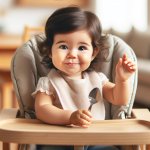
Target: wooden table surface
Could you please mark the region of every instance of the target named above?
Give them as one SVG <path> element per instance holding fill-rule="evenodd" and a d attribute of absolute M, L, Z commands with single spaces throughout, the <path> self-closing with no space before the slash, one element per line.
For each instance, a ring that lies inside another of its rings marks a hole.
<path fill-rule="evenodd" d="M 0 122 L 0 141 L 6 142 L 20 143 L 24 144 L 23 143 L 33 144 L 34 143 L 39 144 L 43 144 L 66 145 L 127 145 L 146 144 L 150 144 L 150 123 L 149 121 L 137 120 L 133 119 L 121 120 L 109 120 L 97 121 L 93 122 L 91 126 L 89 128 L 85 128 L 66 126 L 56 126 L 45 124 L 35 119 L 7 119 Z"/>
<path fill-rule="evenodd" d="M 9 143 L 14 142 L 12 143 L 29 144 L 45 144 L 52 145 L 50 144 L 57 145 L 75 145 L 75 150 L 83 150 L 83 145 L 137 145 L 141 145 L 143 149 L 141 150 L 149 150 L 150 138 L 150 113 L 148 109 L 133 109 L 132 114 L 133 119 L 115 120 L 110 120 L 94 121 L 89 128 L 85 128 L 66 126 L 58 126 L 45 124 L 35 119 L 22 119 L 16 118 L 17 112 L 18 114 L 18 109 L 14 108 L 9 109 L 4 109 L 0 110 L 0 139 L 3 143 L 3 149 L 9 150 Z"/>

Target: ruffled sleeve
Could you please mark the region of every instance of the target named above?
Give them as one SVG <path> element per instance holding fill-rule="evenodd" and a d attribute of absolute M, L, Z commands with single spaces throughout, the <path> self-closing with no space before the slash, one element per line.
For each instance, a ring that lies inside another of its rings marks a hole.
<path fill-rule="evenodd" d="M 109 80 L 104 73 L 98 73 L 100 77 L 101 81 L 103 87 L 105 83 L 109 81 Z"/>
<path fill-rule="evenodd" d="M 53 91 L 51 91 L 51 85 L 49 80 L 48 77 L 41 77 L 38 82 L 35 92 L 32 93 L 33 98 L 37 93 L 38 92 L 42 92 L 47 94 L 48 95 L 52 95 L 53 93 Z"/>

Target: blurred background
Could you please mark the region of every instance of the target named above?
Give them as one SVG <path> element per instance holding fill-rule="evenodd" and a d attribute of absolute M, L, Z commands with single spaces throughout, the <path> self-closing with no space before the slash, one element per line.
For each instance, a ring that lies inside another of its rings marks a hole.
<path fill-rule="evenodd" d="M 95 13 L 100 19 L 104 32 L 118 36 L 122 39 L 133 48 L 138 60 L 138 69 L 139 73 L 138 78 L 138 85 L 136 97 L 134 107 L 146 108 L 150 108 L 150 0 L 0 0 L 0 109 L 7 108 L 14 108 L 18 107 L 10 76 L 10 67 L 11 59 L 13 55 L 17 48 L 21 46 L 24 42 L 24 34 L 26 26 L 35 27 L 39 27 L 44 26 L 47 19 L 55 9 L 73 4 L 79 6 L 84 9 L 89 10 Z"/>
<path fill-rule="evenodd" d="M 38 1 L 30 0 L 0 0 L 0 31 L 1 33 L 12 34 L 16 34 L 20 35 L 23 33 L 24 27 L 25 25 L 34 26 L 39 26 L 44 25 L 48 17 L 53 11 L 59 7 L 67 6 L 70 4 L 76 4 L 97 14 L 99 17 L 102 23 L 104 29 L 108 29 L 112 28 L 118 31 L 124 32 L 128 32 L 134 27 L 139 30 L 142 31 L 146 31 L 149 26 L 150 20 L 148 10 L 148 0 L 112 0 L 114 1 L 108 0 L 78 0 L 74 2 L 72 1 L 74 0 L 57 0 L 57 2 L 53 0 L 36 0 Z"/>
<path fill-rule="evenodd" d="M 150 0 L 87 0 L 24 0 L 0 0 L 0 108 L 18 107 L 13 89 L 11 82 L 10 75 L 10 62 L 13 54 L 18 47 L 24 42 L 22 38 L 24 34 L 25 26 L 35 27 L 44 26 L 47 19 L 55 9 L 73 4 L 78 5 L 84 9 L 89 10 L 97 14 L 101 21 L 104 32 L 116 35 L 120 37 L 132 47 L 136 54 L 138 59 L 139 71 L 139 75 L 138 90 L 136 95 L 135 106 L 140 107 L 145 107 L 150 108 L 150 77 L 149 79 L 150 73 L 150 23 Z"/>

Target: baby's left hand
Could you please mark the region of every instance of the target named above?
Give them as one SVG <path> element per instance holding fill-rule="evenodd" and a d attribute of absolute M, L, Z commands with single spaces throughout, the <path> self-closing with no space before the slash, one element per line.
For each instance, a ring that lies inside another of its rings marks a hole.
<path fill-rule="evenodd" d="M 137 67 L 135 62 L 134 62 L 128 58 L 127 59 L 127 55 L 125 53 L 122 58 L 120 58 L 116 66 L 116 79 L 119 81 L 123 81 L 123 82 L 129 79 L 130 76 L 135 72 Z"/>

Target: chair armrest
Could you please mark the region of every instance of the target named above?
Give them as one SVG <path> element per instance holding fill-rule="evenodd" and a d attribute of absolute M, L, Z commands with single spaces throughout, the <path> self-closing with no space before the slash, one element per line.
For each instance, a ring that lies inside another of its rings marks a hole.
<path fill-rule="evenodd" d="M 133 119 L 134 118 L 142 120 L 150 121 L 150 111 L 147 109 L 133 109 L 132 112 Z"/>
<path fill-rule="evenodd" d="M 16 108 L 12 108 L 8 109 L 4 109 L 0 110 L 0 121 L 8 119 L 11 119 L 16 118 L 18 111 L 18 109 Z"/>

